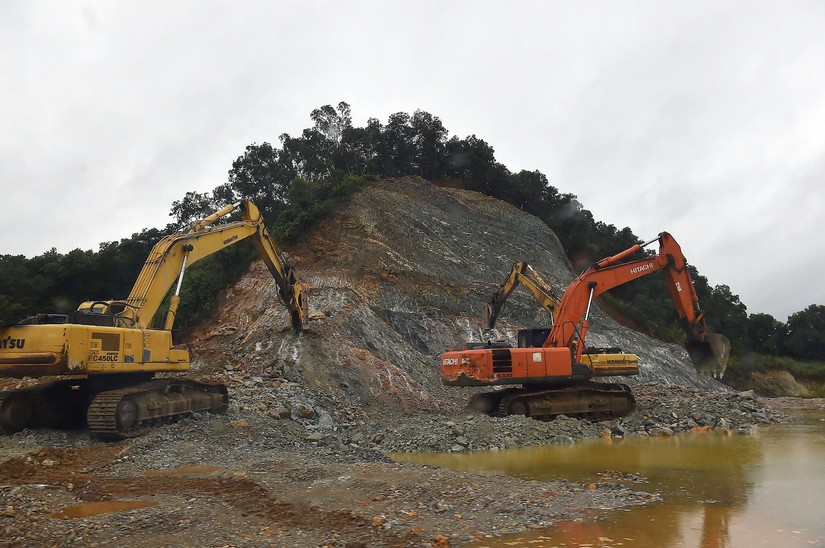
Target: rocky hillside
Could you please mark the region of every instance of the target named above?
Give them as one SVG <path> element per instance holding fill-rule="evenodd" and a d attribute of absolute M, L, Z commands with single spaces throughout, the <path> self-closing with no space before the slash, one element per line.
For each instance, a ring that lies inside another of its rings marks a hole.
<path fill-rule="evenodd" d="M 355 195 L 350 203 L 287 252 L 309 294 L 310 322 L 302 335 L 291 334 L 287 314 L 277 300 L 275 285 L 265 268 L 258 263 L 222 297 L 218 315 L 193 333 L 189 342 L 201 373 L 229 371 L 271 380 L 279 387 L 286 382 L 310 389 L 334 413 L 390 409 L 403 412 L 462 409 L 470 395 L 469 389 L 447 389 L 439 383 L 439 354 L 467 340 L 507 339 L 513 341 L 519 327 L 547 325 L 550 319 L 523 288 L 513 293 L 494 331 L 482 328 L 481 309 L 517 260 L 528 260 L 560 294 L 575 276 L 555 234 L 538 219 L 510 205 L 475 192 L 434 186 L 419 178 L 385 179 Z M 661 342 L 620 326 L 597 308 L 592 316 L 588 342 L 592 346 L 616 346 L 639 355 L 641 374 L 624 382 L 655 382 L 722 389 L 716 381 L 696 375 L 683 348 Z M 290 410 L 303 405 L 298 394 L 289 403 Z"/>
<path fill-rule="evenodd" d="M 311 317 L 305 332 L 295 335 L 266 268 L 258 263 L 221 297 L 220 313 L 193 333 L 189 343 L 196 359 L 194 375 L 209 374 L 229 385 L 230 405 L 225 415 L 199 414 L 114 444 L 100 443 L 84 431 L 25 430 L 0 439 L 0 546 L 120 545 L 141 546 L 442 546 L 496 544 L 496 536 L 552 527 L 559 522 L 660 500 L 655 486 L 644 489 L 635 478 L 607 472 L 589 483 L 529 480 L 483 471 L 462 471 L 410 463 L 395 452 L 497 450 L 534 445 L 564 444 L 595 437 L 660 436 L 717 429 L 725 435 L 751 435 L 761 425 L 787 419 L 751 393 L 738 393 L 695 375 L 684 351 L 619 327 L 598 310 L 591 324 L 591 344 L 618 345 L 639 355 L 645 382 L 634 385 L 638 410 L 625 418 L 596 422 L 565 417 L 544 423 L 521 416 L 491 417 L 464 410 L 471 389 L 446 389 L 439 381 L 439 353 L 467 339 L 512 338 L 518 326 L 546 323 L 545 315 L 523 289 L 515 292 L 494 333 L 481 330 L 480 310 L 516 260 L 528 260 L 559 290 L 574 277 L 554 235 L 538 220 L 510 206 L 475 193 L 434 187 L 419 179 L 388 180 L 362 191 L 338 214 L 287 251 L 308 291 Z M 90 507 L 100 513 L 74 520 L 68 516 Z M 118 502 L 139 504 L 116 512 Z"/>

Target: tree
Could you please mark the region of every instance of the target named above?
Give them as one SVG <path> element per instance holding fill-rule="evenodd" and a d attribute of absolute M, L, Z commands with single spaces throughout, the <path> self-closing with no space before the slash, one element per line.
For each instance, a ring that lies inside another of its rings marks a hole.
<path fill-rule="evenodd" d="M 751 314 L 748 318 L 748 347 L 752 352 L 769 355 L 778 355 L 779 351 L 779 341 L 785 330 L 785 325 L 768 314 L 761 313 Z"/>
<path fill-rule="evenodd" d="M 0 255 L 0 325 L 15 323 L 34 313 L 47 311 L 39 308 L 45 306 L 44 291 L 50 288 L 50 280 L 31 268 L 31 262 L 22 255 Z M 54 249 L 49 254 L 58 255 Z"/>
<path fill-rule="evenodd" d="M 376 174 L 380 173 L 380 154 L 383 128 L 378 119 L 370 118 L 364 128 L 348 127 L 343 131 L 341 145 L 334 160 L 337 169 L 358 175 L 364 175 L 368 173 Z"/>
<path fill-rule="evenodd" d="M 339 102 L 337 110 L 328 104 L 312 111 L 311 118 L 315 124 L 315 130 L 334 143 L 340 143 L 343 135 L 346 130 L 352 127 L 351 112 L 350 106 L 345 102 Z"/>
<path fill-rule="evenodd" d="M 442 177 L 445 160 L 445 145 L 448 133 L 439 118 L 420 110 L 416 110 L 410 121 L 411 131 L 411 139 L 415 147 L 417 157 L 418 173 L 421 177 L 431 180 L 438 179 Z"/>
<path fill-rule="evenodd" d="M 471 135 L 464 139 L 452 138 L 448 141 L 445 148 L 447 156 L 446 173 L 450 176 L 461 180 L 465 188 L 482 192 L 492 195 L 495 180 L 500 174 L 496 168 L 499 164 L 495 161 L 494 149 L 483 140 Z"/>
<path fill-rule="evenodd" d="M 314 129 L 305 129 L 300 137 L 294 138 L 286 134 L 281 135 L 282 149 L 280 153 L 281 159 L 287 169 L 294 174 L 290 182 L 297 177 L 310 181 L 318 181 L 334 174 L 335 168 L 333 160 L 334 152 L 337 148 L 337 143 L 328 139 L 323 133 Z"/>
<path fill-rule="evenodd" d="M 390 115 L 386 125 L 383 129 L 378 147 L 378 164 L 379 174 L 393 177 L 417 174 L 417 151 L 412 138 L 414 133 L 410 123 L 410 115 L 401 112 Z"/>
<path fill-rule="evenodd" d="M 702 307 L 707 313 L 711 325 L 717 327 L 713 331 L 723 334 L 730 340 L 733 352 L 740 354 L 748 347 L 748 323 L 747 308 L 739 299 L 738 295 L 733 294 L 729 286 L 723 284 L 714 286 L 709 296 L 700 300 Z"/>
<path fill-rule="evenodd" d="M 505 193 L 504 199 L 510 203 L 521 209 L 539 217 L 544 218 L 550 211 L 548 203 L 546 199 L 547 195 L 547 188 L 550 186 L 546 176 L 538 170 L 532 171 L 523 170 L 518 173 L 510 177 L 510 187 Z"/>
<path fill-rule="evenodd" d="M 780 348 L 785 355 L 799 359 L 825 361 L 825 306 L 813 304 L 809 306 L 802 311 L 792 314 L 788 319 L 784 336 Z"/>
<path fill-rule="evenodd" d="M 260 145 L 254 143 L 246 147 L 245 153 L 234 161 L 229 172 L 229 187 L 236 198 L 243 198 L 250 199 L 266 214 L 272 217 L 286 205 L 286 198 L 291 180 L 297 176 L 296 170 L 291 163 L 282 159 L 282 154 L 269 143 L 265 142 Z"/>
<path fill-rule="evenodd" d="M 177 220 L 177 226 L 182 227 L 189 225 L 211 214 L 218 208 L 213 198 L 207 193 L 187 192 L 182 200 L 172 202 L 171 215 Z"/>

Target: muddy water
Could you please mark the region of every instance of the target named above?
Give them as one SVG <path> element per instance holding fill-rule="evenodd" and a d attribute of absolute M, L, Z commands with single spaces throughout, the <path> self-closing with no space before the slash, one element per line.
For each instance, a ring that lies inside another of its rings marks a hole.
<path fill-rule="evenodd" d="M 434 464 L 463 469 L 501 470 L 511 475 L 534 479 L 565 479 L 585 483 L 619 482 L 635 490 L 655 493 L 662 501 L 616 511 L 595 511 L 581 521 L 560 523 L 552 529 L 504 538 L 486 544 L 490 546 L 685 546 L 690 547 L 825 546 L 825 415 L 821 412 L 797 412 L 795 424 L 764 427 L 754 436 L 728 435 L 712 432 L 688 434 L 667 438 L 631 438 L 620 440 L 590 440 L 567 446 L 553 446 L 486 453 L 397 455 L 398 460 Z"/>

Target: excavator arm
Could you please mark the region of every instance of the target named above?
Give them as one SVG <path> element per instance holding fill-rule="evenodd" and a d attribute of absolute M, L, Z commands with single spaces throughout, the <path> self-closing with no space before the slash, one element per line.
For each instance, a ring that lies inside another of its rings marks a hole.
<path fill-rule="evenodd" d="M 679 245 L 668 232 L 663 232 L 655 239 L 643 244 L 637 244 L 618 254 L 601 260 L 576 278 L 566 290 L 559 306 L 556 322 L 544 344 L 545 347 L 564 347 L 575 348 L 574 360 L 580 361 L 588 328 L 588 317 L 593 300 L 606 291 L 658 271 L 663 271 L 669 292 L 681 319 L 685 321 L 687 336 L 686 346 L 697 371 L 721 377 L 725 369 L 731 345 L 725 336 L 709 332 L 703 312 L 699 308 L 697 295 L 687 268 L 687 263 Z M 660 247 L 657 255 L 629 261 L 624 260 L 657 240 Z"/>
<path fill-rule="evenodd" d="M 179 293 L 186 268 L 204 258 L 249 237 L 278 285 L 278 295 L 289 311 L 293 329 L 300 330 L 305 319 L 307 308 L 301 285 L 296 279 L 293 268 L 287 263 L 281 251 L 267 229 L 259 210 L 251 201 L 244 200 L 239 203 L 227 206 L 197 223 L 188 231 L 167 236 L 155 245 L 148 257 L 126 301 L 111 301 L 103 312 L 116 313 L 120 324 L 125 327 L 148 328 L 172 285 L 178 283 L 172 297 L 163 328 L 167 330 L 172 328 L 179 301 Z M 213 223 L 240 208 L 241 220 L 221 225 Z M 99 303 L 84 303 L 81 308 L 93 308 Z"/>
<path fill-rule="evenodd" d="M 519 261 L 513 266 L 512 270 L 488 303 L 484 304 L 483 319 L 488 328 L 492 329 L 506 301 L 519 284 L 524 286 L 550 315 L 552 320 L 557 307 L 558 299 L 549 286 L 541 277 L 537 271 L 524 261 Z"/>

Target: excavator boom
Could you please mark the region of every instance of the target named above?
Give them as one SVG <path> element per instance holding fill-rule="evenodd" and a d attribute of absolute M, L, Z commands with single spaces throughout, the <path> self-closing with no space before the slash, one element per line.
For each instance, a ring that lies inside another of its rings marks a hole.
<path fill-rule="evenodd" d="M 687 263 L 679 245 L 668 232 L 663 232 L 656 238 L 644 244 L 638 244 L 616 255 L 603 259 L 579 275 L 567 288 L 559 306 L 558 319 L 543 346 L 550 347 L 574 347 L 574 339 L 580 339 L 582 344 L 576 343 L 576 356 L 580 358 L 584 348 L 590 308 L 594 299 L 610 289 L 630 282 L 658 271 L 662 271 L 671 297 L 681 319 L 685 322 L 689 354 L 697 371 L 719 377 L 723 375 L 729 355 L 730 344 L 725 336 L 709 333 L 704 314 L 699 307 L 697 295 L 687 267 Z M 630 261 L 624 260 L 657 240 L 660 244 L 658 255 Z"/>
<path fill-rule="evenodd" d="M 169 235 L 156 244 L 150 253 L 125 303 L 126 308 L 120 315 L 132 318 L 138 327 L 148 327 L 173 284 L 177 283 L 175 297 L 179 294 L 181 282 L 186 269 L 200 260 L 249 237 L 277 284 L 279 297 L 290 313 L 292 328 L 298 330 L 302 329 L 307 306 L 303 296 L 302 286 L 296 279 L 293 268 L 286 262 L 282 252 L 268 231 L 257 207 L 250 201 L 244 200 L 236 204 L 230 205 L 195 224 L 188 232 Z M 240 208 L 242 220 L 215 226 L 214 222 Z M 171 329 L 176 311 L 176 302 L 173 296 L 174 307 L 168 315 L 164 329 Z"/>

